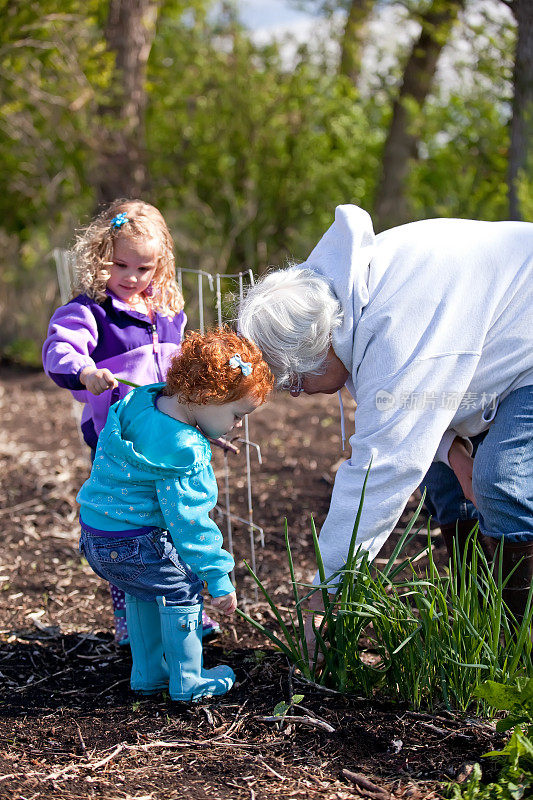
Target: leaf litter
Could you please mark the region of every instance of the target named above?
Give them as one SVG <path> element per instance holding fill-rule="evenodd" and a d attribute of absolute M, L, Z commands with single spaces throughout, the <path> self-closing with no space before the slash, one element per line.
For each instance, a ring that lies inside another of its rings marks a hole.
<path fill-rule="evenodd" d="M 503 738 L 488 724 L 444 712 L 433 715 L 412 712 L 398 704 L 347 697 L 300 680 L 281 655 L 240 619 L 222 620 L 223 633 L 205 647 L 205 664 L 229 663 L 237 672 L 237 685 L 228 695 L 190 706 L 173 703 L 166 696 L 138 697 L 129 692 L 130 653 L 113 643 L 111 606 L 107 588 L 79 556 L 76 493 L 88 474 L 88 460 L 71 413 L 69 398 L 41 373 L 0 366 L 0 526 L 0 800 L 104 798 L 108 800 L 173 800 L 185 796 L 193 800 L 294 800 L 301 798 L 344 800 L 357 797 L 426 800 L 443 797 L 443 783 L 459 775 L 485 751 L 499 747 Z M 294 399 L 280 396 L 251 417 L 252 436 L 262 445 L 263 467 L 254 466 L 255 521 L 265 529 L 265 548 L 257 553 L 259 575 L 281 608 L 290 602 L 289 574 L 283 559 L 283 520 L 288 515 L 298 580 L 309 580 L 313 574 L 310 515 L 319 527 L 326 515 L 334 474 L 341 458 L 335 398 L 317 396 Z M 234 531 L 240 604 L 265 624 L 272 624 L 272 613 L 266 603 L 256 602 L 241 560 L 247 557 L 248 531 Z M 246 492 L 235 461 L 236 515 L 247 517 Z M 435 539 L 435 557 L 444 557 L 443 546 Z M 277 716 L 274 710 L 281 702 L 290 712 Z M 215 469 L 221 470 L 221 455 L 214 453 Z M 387 558 L 394 537 L 379 556 Z"/>

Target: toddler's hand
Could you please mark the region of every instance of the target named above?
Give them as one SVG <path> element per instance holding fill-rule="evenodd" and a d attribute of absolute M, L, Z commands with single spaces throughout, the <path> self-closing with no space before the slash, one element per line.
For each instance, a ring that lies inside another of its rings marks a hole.
<path fill-rule="evenodd" d="M 95 395 L 99 395 L 105 391 L 117 387 L 118 383 L 113 374 L 107 369 L 95 369 L 91 367 L 86 367 L 79 375 L 80 382 L 85 385 L 90 392 Z"/>
<path fill-rule="evenodd" d="M 230 593 L 222 596 L 211 598 L 210 604 L 218 609 L 228 616 L 232 614 L 235 610 L 237 606 L 237 600 L 235 591 Z"/>
<path fill-rule="evenodd" d="M 223 449 L 225 453 L 227 452 L 231 452 L 235 454 L 239 454 L 240 449 L 231 442 L 220 436 L 218 439 L 213 439 L 209 437 L 209 441 L 215 445 Z"/>

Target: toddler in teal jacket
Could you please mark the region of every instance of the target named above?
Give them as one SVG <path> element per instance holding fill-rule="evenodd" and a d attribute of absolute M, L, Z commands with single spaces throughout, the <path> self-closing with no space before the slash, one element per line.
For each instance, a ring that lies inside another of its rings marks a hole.
<path fill-rule="evenodd" d="M 204 671 L 202 664 L 201 626 L 202 590 L 207 585 L 214 606 L 229 615 L 236 609 L 236 596 L 229 575 L 235 563 L 222 546 L 222 533 L 208 515 L 217 500 L 217 487 L 211 463 L 211 449 L 207 437 L 217 438 L 242 425 L 242 418 L 263 403 L 272 388 L 273 378 L 258 349 L 249 341 L 227 329 L 221 328 L 206 334 L 189 333 L 168 372 L 166 382 L 136 389 L 110 409 L 108 420 L 100 436 L 91 475 L 79 492 L 81 534 L 80 549 L 95 572 L 126 592 L 126 612 L 133 662 L 130 688 L 147 694 L 168 688 L 172 699 L 186 701 L 229 691 L 235 676 L 227 665 Z"/>

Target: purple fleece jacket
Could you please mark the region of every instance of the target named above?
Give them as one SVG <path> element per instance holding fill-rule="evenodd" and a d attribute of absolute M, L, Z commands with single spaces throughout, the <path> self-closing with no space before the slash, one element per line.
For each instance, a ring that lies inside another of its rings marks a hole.
<path fill-rule="evenodd" d="M 116 389 L 95 396 L 87 390 L 79 380 L 79 374 L 87 366 L 109 369 L 116 377 L 141 385 L 164 381 L 172 356 L 180 346 L 187 318 L 183 310 L 172 319 L 156 313 L 154 323 L 144 314 L 135 311 L 108 290 L 108 296 L 102 305 L 82 294 L 56 310 L 52 316 L 42 354 L 44 370 L 58 386 L 69 389 L 75 399 L 85 404 L 82 414 L 81 426 L 84 439 L 90 447 L 95 448 L 99 434 L 105 424 L 109 407 L 132 389 L 122 384 Z"/>

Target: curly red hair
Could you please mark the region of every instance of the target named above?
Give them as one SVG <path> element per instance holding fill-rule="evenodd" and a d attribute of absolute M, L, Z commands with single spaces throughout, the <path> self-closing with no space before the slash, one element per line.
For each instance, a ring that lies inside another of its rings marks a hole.
<path fill-rule="evenodd" d="M 206 333 L 187 332 L 180 351 L 173 359 L 166 378 L 165 394 L 177 397 L 179 402 L 201 405 L 211 404 L 220 405 L 238 400 L 246 396 L 250 396 L 263 403 L 273 387 L 274 378 L 259 349 L 253 342 L 225 327 L 220 327 Z M 246 377 L 239 367 L 235 368 L 228 364 L 233 355 L 239 355 L 242 361 L 252 364 L 252 373 Z"/>

